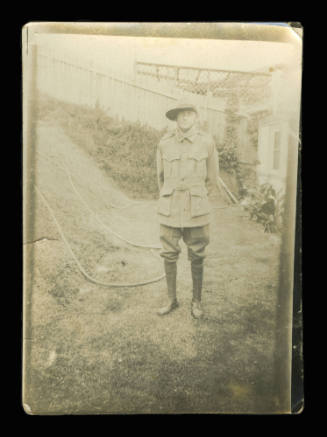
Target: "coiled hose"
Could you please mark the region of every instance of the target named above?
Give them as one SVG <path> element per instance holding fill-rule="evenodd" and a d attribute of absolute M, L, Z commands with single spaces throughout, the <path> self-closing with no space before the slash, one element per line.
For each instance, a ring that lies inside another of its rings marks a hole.
<path fill-rule="evenodd" d="M 127 288 L 141 286 L 157 282 L 161 280 L 165 277 L 165 274 L 151 279 L 138 282 L 130 283 L 106 283 L 98 280 L 90 276 L 85 270 L 74 253 L 62 230 L 62 229 L 53 211 L 48 202 L 42 193 L 36 185 L 34 186 L 41 199 L 49 211 L 52 218 L 65 245 L 68 251 L 74 260 L 78 268 L 85 278 L 89 281 L 93 283 L 104 287 Z"/>

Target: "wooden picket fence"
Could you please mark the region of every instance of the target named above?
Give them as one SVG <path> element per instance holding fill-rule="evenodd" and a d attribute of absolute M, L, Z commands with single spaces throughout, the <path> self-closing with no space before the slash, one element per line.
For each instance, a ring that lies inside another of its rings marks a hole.
<path fill-rule="evenodd" d="M 118 118 L 151 126 L 157 129 L 163 129 L 172 123 L 165 117 L 165 113 L 180 96 L 173 95 L 166 90 L 162 90 L 139 83 L 134 79 L 115 74 L 109 71 L 102 71 L 97 67 L 93 67 L 57 54 L 39 51 L 37 58 L 37 87 L 42 92 L 58 99 L 75 104 L 101 108 L 109 115 Z M 200 120 L 206 124 L 209 132 L 217 136 L 218 140 L 222 141 L 225 134 L 225 113 L 223 109 L 207 103 L 206 97 L 192 94 L 192 98 L 198 106 L 200 114 Z"/>

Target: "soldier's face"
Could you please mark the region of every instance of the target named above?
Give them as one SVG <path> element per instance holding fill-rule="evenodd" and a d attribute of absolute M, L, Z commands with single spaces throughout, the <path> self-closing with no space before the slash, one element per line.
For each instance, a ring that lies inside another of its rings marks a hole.
<path fill-rule="evenodd" d="M 178 127 L 184 132 L 188 130 L 195 124 L 197 117 L 197 113 L 191 110 L 183 110 L 178 113 L 178 114 L 176 119 Z"/>

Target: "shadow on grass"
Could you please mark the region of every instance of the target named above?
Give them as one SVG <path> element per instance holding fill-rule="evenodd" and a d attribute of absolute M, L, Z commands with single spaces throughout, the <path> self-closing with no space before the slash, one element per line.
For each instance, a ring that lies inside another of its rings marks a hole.
<path fill-rule="evenodd" d="M 33 411 L 40 414 L 82 414 L 169 413 L 229 413 L 274 412 L 275 407 L 270 370 L 265 368 L 267 364 L 264 352 L 254 345 L 244 344 L 248 334 L 243 331 L 231 338 L 228 331 L 228 326 L 222 327 L 216 320 L 208 319 L 201 322 L 195 321 L 196 333 L 194 337 L 196 349 L 196 357 L 182 360 L 163 352 L 159 345 L 132 335 L 127 336 L 117 330 L 109 335 L 99 335 L 83 346 L 87 349 L 87 356 L 74 346 L 67 344 L 53 366 L 39 370 L 31 368 L 29 398 L 28 403 Z"/>

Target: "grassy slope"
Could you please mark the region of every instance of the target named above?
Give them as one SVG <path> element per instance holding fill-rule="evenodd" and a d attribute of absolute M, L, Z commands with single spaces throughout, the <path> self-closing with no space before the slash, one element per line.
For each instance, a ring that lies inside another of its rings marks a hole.
<path fill-rule="evenodd" d="M 203 321 L 193 320 L 189 313 L 191 278 L 184 245 L 178 268 L 178 291 L 181 307 L 174 313 L 164 318 L 156 316 L 155 311 L 165 300 L 165 281 L 138 288 L 104 288 L 85 281 L 65 249 L 45 206 L 37 200 L 35 238 L 46 237 L 53 239 L 39 241 L 33 245 L 35 260 L 31 321 L 31 341 L 27 346 L 26 402 L 33 412 L 51 414 L 70 413 L 159 412 L 275 412 L 279 411 L 278 390 L 274 385 L 275 311 L 278 270 L 279 240 L 277 236 L 264 234 L 261 227 L 247 219 L 238 208 L 219 209 L 212 217 L 212 239 L 206 260 L 203 299 L 206 316 Z M 76 132 L 64 108 L 50 107 L 44 113 L 38 127 L 38 150 L 42 155 L 37 162 L 37 181 L 54 209 L 73 248 L 87 271 L 106 281 L 131 281 L 158 275 L 162 270 L 162 262 L 146 250 L 134 248 L 115 238 L 99 226 L 76 198 L 58 165 L 65 160 L 81 193 L 98 216 L 127 237 L 157 243 L 157 227 L 155 219 L 155 204 L 150 201 L 139 207 L 116 211 L 109 206 L 110 201 L 126 203 L 127 197 L 114 188 L 104 169 L 98 170 L 96 157 L 90 158 L 83 130 Z"/>
<path fill-rule="evenodd" d="M 116 120 L 108 116 L 100 109 L 90 109 L 76 105 L 58 102 L 53 99 L 44 98 L 40 100 L 39 114 L 43 117 L 50 113 L 56 113 L 56 118 L 60 125 L 69 136 L 94 159 L 97 164 L 126 192 L 132 197 L 155 198 L 157 194 L 157 185 L 155 161 L 156 146 L 162 134 L 154 129 L 135 123 Z"/>

